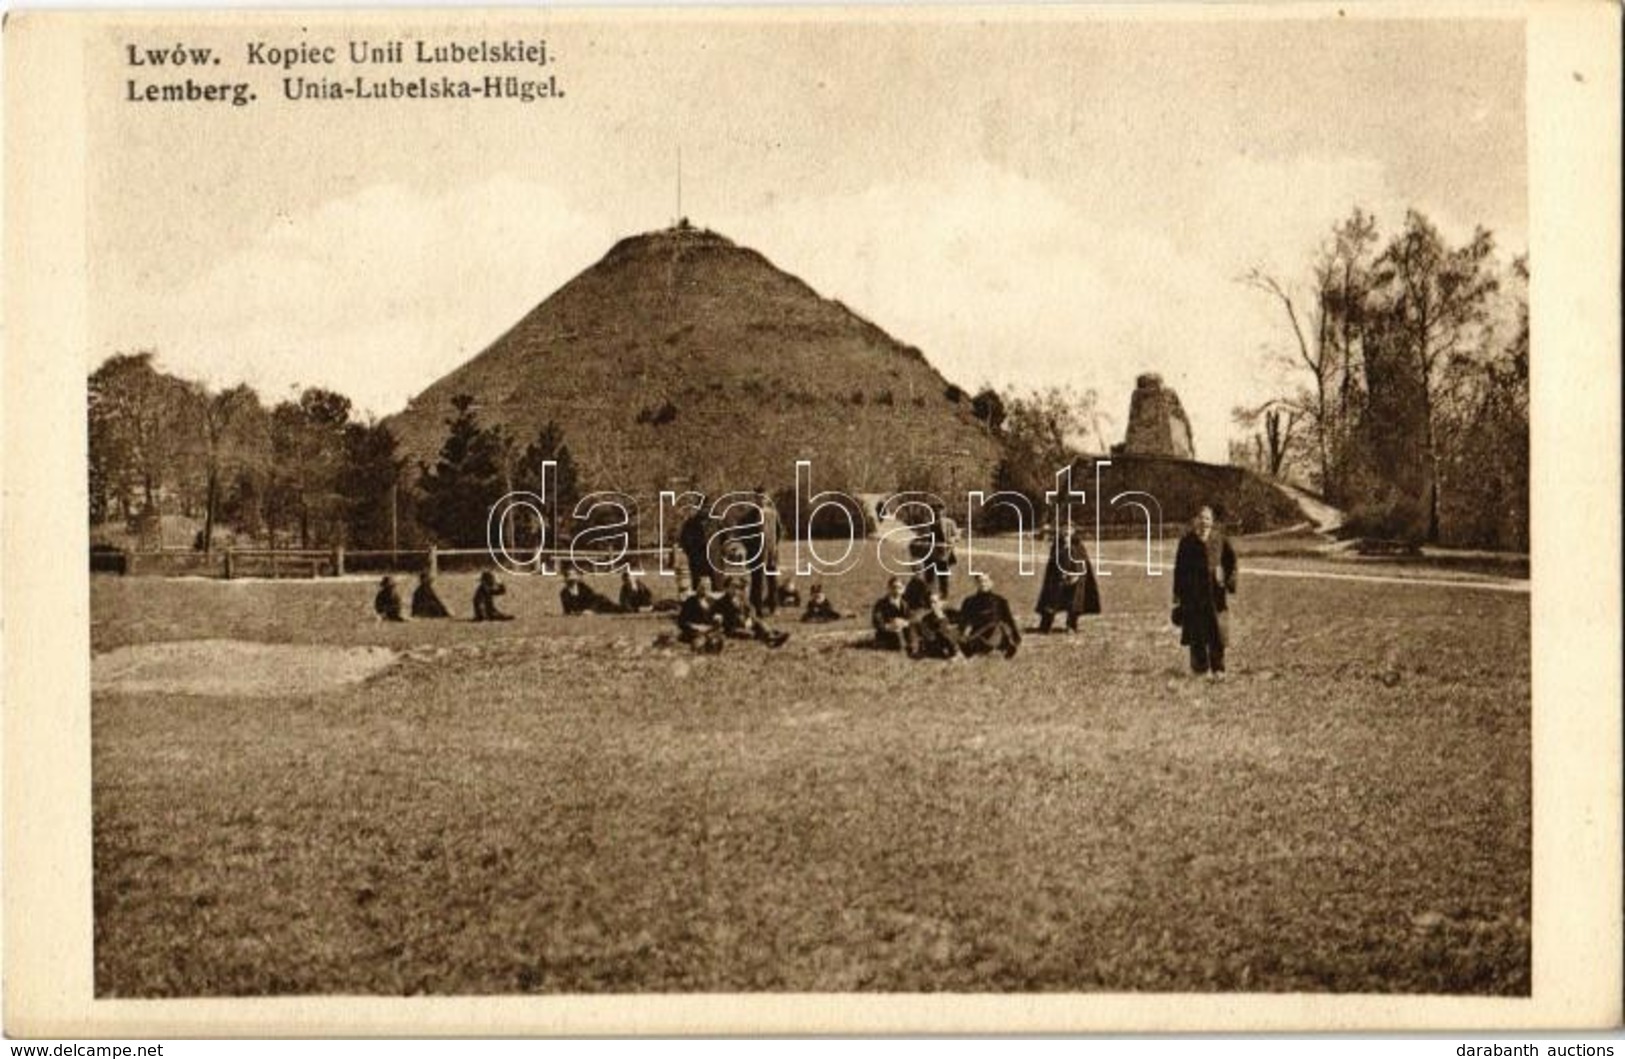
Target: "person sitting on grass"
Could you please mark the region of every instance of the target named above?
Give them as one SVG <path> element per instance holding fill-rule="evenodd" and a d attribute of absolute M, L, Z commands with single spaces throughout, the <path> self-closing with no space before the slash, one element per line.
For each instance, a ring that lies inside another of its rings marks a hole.
<path fill-rule="evenodd" d="M 801 595 L 793 579 L 787 578 L 778 588 L 777 593 L 778 606 L 787 609 L 802 606 Z"/>
<path fill-rule="evenodd" d="M 506 588 L 496 577 L 492 571 L 482 571 L 473 599 L 473 620 L 477 622 L 490 621 L 503 621 L 512 620 L 512 616 L 499 611 L 494 602 L 495 596 L 506 594 Z"/>
<path fill-rule="evenodd" d="M 396 622 L 404 621 L 402 610 L 402 601 L 393 576 L 384 576 L 381 581 L 374 602 L 374 612 L 380 620 Z"/>
<path fill-rule="evenodd" d="M 411 613 L 413 618 L 433 619 L 450 617 L 449 612 L 440 598 L 434 587 L 434 576 L 426 570 L 420 573 L 419 582 L 414 590 L 411 601 Z"/>
<path fill-rule="evenodd" d="M 894 575 L 887 580 L 887 594 L 876 602 L 872 610 L 872 623 L 875 633 L 874 646 L 884 650 L 901 651 L 911 656 L 915 653 L 917 645 L 917 631 L 910 619 L 909 609 L 903 598 L 902 580 Z"/>
<path fill-rule="evenodd" d="M 918 644 L 916 658 L 932 658 L 962 661 L 965 657 L 959 632 L 945 608 L 940 594 L 933 590 L 929 597 L 925 611 L 916 617 L 915 622 L 918 632 Z"/>
<path fill-rule="evenodd" d="M 976 591 L 964 600 L 959 611 L 958 623 L 966 656 L 998 651 L 1010 659 L 1017 653 L 1021 640 L 1021 632 L 1014 619 L 1007 600 L 993 591 L 993 579 L 985 573 L 975 573 Z"/>
<path fill-rule="evenodd" d="M 560 597 L 563 613 L 568 616 L 574 616 L 591 613 L 610 614 L 621 612 L 621 607 L 584 583 L 579 572 L 572 568 L 566 571 L 564 584 L 561 590 Z"/>
<path fill-rule="evenodd" d="M 829 622 L 841 620 L 844 616 L 836 610 L 825 594 L 821 584 L 815 584 L 810 587 L 808 600 L 801 619 L 804 622 Z"/>
<path fill-rule="evenodd" d="M 720 653 L 726 644 L 720 619 L 715 612 L 709 595 L 704 590 L 696 591 L 691 589 L 684 593 L 676 619 L 679 630 L 679 641 L 692 646 L 696 652 Z"/>
<path fill-rule="evenodd" d="M 619 603 L 622 610 L 628 613 L 651 613 L 655 608 L 653 594 L 649 587 L 641 579 L 640 572 L 628 567 L 623 569 L 619 598 Z"/>
<path fill-rule="evenodd" d="M 922 564 L 917 568 L 915 573 L 906 583 L 903 593 L 903 600 L 911 617 L 915 617 L 928 611 L 931 594 L 938 593 L 936 572 L 930 566 Z"/>
<path fill-rule="evenodd" d="M 722 599 L 716 604 L 716 612 L 721 621 L 725 635 L 734 639 L 754 639 L 764 643 L 771 648 L 781 647 L 788 639 L 790 634 L 772 628 L 756 615 L 748 600 L 744 584 L 739 579 L 729 581 Z"/>

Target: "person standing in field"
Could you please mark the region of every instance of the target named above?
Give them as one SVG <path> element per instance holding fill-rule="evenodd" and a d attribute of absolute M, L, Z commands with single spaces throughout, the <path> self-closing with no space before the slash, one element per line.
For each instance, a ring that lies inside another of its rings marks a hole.
<path fill-rule="evenodd" d="M 1189 648 L 1191 671 L 1198 675 L 1209 674 L 1216 679 L 1223 679 L 1226 668 L 1226 651 L 1229 639 L 1227 597 L 1236 591 L 1237 557 L 1221 530 L 1216 526 L 1212 507 L 1203 506 L 1195 517 L 1188 532 L 1181 538 L 1176 554 L 1173 584 L 1173 620 L 1182 627 L 1181 643 Z"/>
<path fill-rule="evenodd" d="M 749 602 L 760 616 L 773 616 L 779 604 L 778 581 L 778 549 L 783 536 L 782 522 L 773 501 L 763 485 L 758 485 L 755 490 L 756 509 L 743 525 L 745 532 L 742 538 L 747 550 L 747 556 L 754 555 L 754 561 L 750 567 L 750 585 Z"/>
<path fill-rule="evenodd" d="M 704 594 L 713 586 L 714 574 L 708 552 L 709 541 L 712 528 L 705 497 L 701 495 L 688 517 L 681 525 L 678 536 L 678 545 L 685 557 L 691 585 L 693 592 Z"/>
<path fill-rule="evenodd" d="M 1072 532 L 1070 554 L 1066 545 L 1067 539 L 1064 527 L 1058 524 L 1053 535 L 1053 544 L 1035 610 L 1039 616 L 1038 633 L 1052 632 L 1055 616 L 1063 612 L 1066 616 L 1066 633 L 1076 633 L 1080 615 L 1101 613 L 1101 598 L 1095 571 L 1086 549 L 1083 532 Z"/>
<path fill-rule="evenodd" d="M 946 512 L 946 508 L 933 506 L 930 520 L 920 525 L 910 546 L 911 557 L 920 564 L 921 573 L 935 582 L 933 586 L 945 600 L 949 597 L 951 567 L 957 563 L 956 547 L 959 537 L 957 524 Z"/>

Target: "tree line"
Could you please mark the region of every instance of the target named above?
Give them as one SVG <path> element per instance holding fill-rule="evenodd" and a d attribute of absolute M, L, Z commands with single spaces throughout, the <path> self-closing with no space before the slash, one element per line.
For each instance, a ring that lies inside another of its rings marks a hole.
<path fill-rule="evenodd" d="M 219 390 L 159 370 L 152 351 L 113 355 L 90 375 L 88 387 L 88 513 L 92 527 L 114 523 L 133 530 L 142 547 L 159 544 L 162 514 L 186 515 L 200 524 L 193 545 L 207 551 L 225 540 L 281 547 L 414 548 L 433 542 L 450 546 L 484 545 L 487 511 L 504 493 L 518 489 L 539 491 L 543 462 L 558 463 L 551 484 L 558 501 L 572 505 L 582 489 L 575 463 L 559 429 L 550 423 L 524 445 L 498 425 L 481 423 L 472 397 L 457 396 L 442 447 L 434 464 L 420 463 L 412 474 L 391 430 L 371 417 L 358 417 L 349 397 L 314 386 L 269 406 L 251 386 L 239 385 Z"/>
<path fill-rule="evenodd" d="M 1409 211 L 1400 230 L 1384 241 L 1374 217 L 1358 208 L 1334 226 L 1310 266 L 1304 297 L 1288 279 L 1254 267 L 1241 280 L 1277 305 L 1291 351 L 1281 358 L 1287 381 L 1279 393 L 1261 404 L 1235 408 L 1234 419 L 1248 436 L 1231 444 L 1231 460 L 1275 477 L 1299 480 L 1348 513 L 1350 533 L 1412 541 L 1527 551 L 1529 535 L 1529 340 L 1527 255 L 1500 263 L 1491 232 L 1481 228 L 1456 245 L 1419 211 Z"/>

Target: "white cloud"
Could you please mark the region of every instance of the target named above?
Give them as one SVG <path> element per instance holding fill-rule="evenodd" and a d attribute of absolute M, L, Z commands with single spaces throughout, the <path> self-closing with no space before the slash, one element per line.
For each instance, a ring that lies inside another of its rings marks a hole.
<path fill-rule="evenodd" d="M 306 213 L 282 217 L 243 251 L 226 258 L 177 292 L 135 286 L 114 296 L 114 301 L 133 306 L 107 351 L 140 347 L 157 348 L 167 369 L 222 385 L 245 379 L 274 400 L 294 384 L 327 386 L 351 396 L 359 406 L 384 414 L 399 408 L 407 397 L 483 348 L 545 296 L 605 251 L 604 226 L 575 211 L 545 186 L 504 177 L 432 197 L 398 184 L 379 185 Z"/>

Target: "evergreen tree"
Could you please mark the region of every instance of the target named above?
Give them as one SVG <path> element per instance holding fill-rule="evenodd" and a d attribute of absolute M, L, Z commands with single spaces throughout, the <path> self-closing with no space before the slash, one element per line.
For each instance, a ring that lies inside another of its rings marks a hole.
<path fill-rule="evenodd" d="M 477 547 L 486 544 L 487 522 L 492 508 L 508 490 L 506 439 L 500 428 L 485 428 L 480 425 L 473 396 L 461 393 L 451 400 L 455 415 L 446 421 L 448 432 L 434 468 L 423 466 L 419 485 L 421 494 L 417 502 L 418 520 L 440 543 L 461 547 Z"/>

